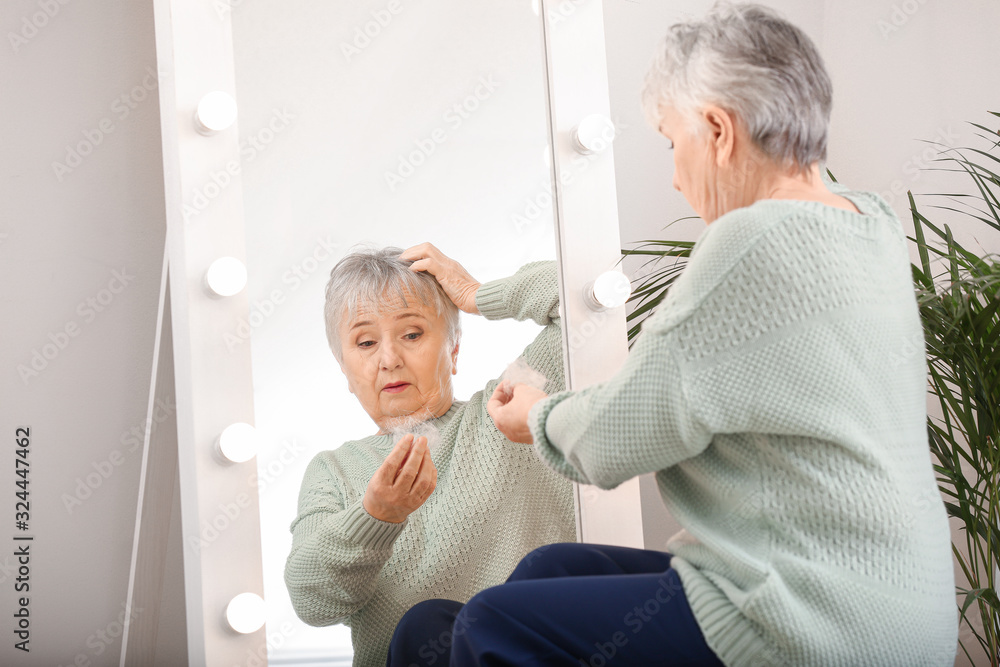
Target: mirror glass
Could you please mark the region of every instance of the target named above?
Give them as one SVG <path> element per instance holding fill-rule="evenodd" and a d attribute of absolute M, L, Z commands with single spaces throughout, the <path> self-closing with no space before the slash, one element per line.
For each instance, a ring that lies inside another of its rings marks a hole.
<path fill-rule="evenodd" d="M 257 461 L 270 664 L 350 664 L 350 630 L 343 626 L 313 628 L 296 619 L 282 577 L 299 490 L 305 467 L 315 454 L 378 431 L 353 395 L 326 343 L 322 313 L 326 280 L 337 259 L 358 243 L 405 248 L 428 240 L 464 265 L 480 282 L 508 276 L 529 261 L 555 258 L 540 18 L 536 0 L 475 3 L 459 0 L 423 2 L 408 0 L 233 0 L 231 10 L 243 180 L 250 317 L 226 337 L 231 350 L 249 344 L 252 350 L 256 423 L 265 440 Z M 533 322 L 493 321 L 463 314 L 463 334 L 454 386 L 456 399 L 464 400 L 501 372 L 541 330 Z"/>

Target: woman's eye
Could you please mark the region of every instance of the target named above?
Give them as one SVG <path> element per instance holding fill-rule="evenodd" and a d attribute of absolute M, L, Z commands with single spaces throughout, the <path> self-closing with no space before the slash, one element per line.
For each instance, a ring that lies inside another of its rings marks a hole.
<path fill-rule="evenodd" d="M 421 334 L 417 332 L 412 332 L 414 333 L 409 333 L 404 336 L 407 340 L 415 340 L 420 337 Z"/>
<path fill-rule="evenodd" d="M 369 340 L 365 340 L 367 341 L 360 341 L 358 344 L 359 347 L 365 348 L 373 346 L 376 342 Z"/>

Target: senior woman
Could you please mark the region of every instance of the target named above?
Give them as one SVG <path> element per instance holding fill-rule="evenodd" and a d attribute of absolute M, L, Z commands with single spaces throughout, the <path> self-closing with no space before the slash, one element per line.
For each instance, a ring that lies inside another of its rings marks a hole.
<path fill-rule="evenodd" d="M 307 624 L 321 626 L 344 622 L 351 626 L 356 666 L 384 665 L 391 634 L 402 614 L 417 602 L 438 596 L 466 602 L 477 591 L 503 582 L 524 555 L 545 544 L 576 539 L 571 484 L 544 465 L 531 450 L 514 446 L 497 430 L 486 411 L 486 400 L 499 382 L 495 379 L 465 402 L 454 400 L 451 383 L 459 350 L 459 309 L 494 319 L 531 319 L 545 327 L 523 354 L 527 365 L 547 378 L 546 390 L 557 391 L 564 387 L 555 262 L 527 264 L 512 277 L 480 285 L 459 264 L 428 243 L 401 252 L 398 248 L 350 253 L 333 268 L 326 292 L 325 318 L 329 344 L 347 378 L 350 389 L 379 428 L 378 433 L 317 454 L 307 468 L 300 491 L 298 515 L 291 525 L 293 541 L 284 576 L 296 614 Z"/>
<path fill-rule="evenodd" d="M 832 86 L 811 39 L 770 10 L 754 5 L 716 6 L 705 18 L 672 26 L 647 78 L 643 102 L 658 131 L 672 143 L 676 186 L 708 225 L 693 249 L 691 260 L 615 377 L 585 390 L 548 395 L 523 385 L 497 387 L 487 409 L 511 440 L 529 443 L 554 470 L 577 481 L 609 488 L 643 472 L 655 471 L 661 496 L 684 529 L 667 543 L 668 553 L 574 544 L 543 548 L 522 561 L 507 583 L 476 595 L 457 615 L 450 665 L 578 665 L 952 666 L 958 637 L 949 527 L 933 473 L 926 440 L 924 358 L 893 353 L 922 335 L 902 225 L 882 198 L 825 184 L 819 171 L 826 152 Z M 426 614 L 448 603 L 427 602 L 406 614 L 393 642 L 409 632 L 410 615 Z"/>

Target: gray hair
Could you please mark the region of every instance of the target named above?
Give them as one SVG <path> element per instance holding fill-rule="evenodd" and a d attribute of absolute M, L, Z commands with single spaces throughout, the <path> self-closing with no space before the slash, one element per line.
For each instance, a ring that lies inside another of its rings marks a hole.
<path fill-rule="evenodd" d="M 818 50 L 806 34 L 769 8 L 754 4 L 732 4 L 721 2 L 715 4 L 703 19 L 684 22 L 671 26 L 648 71 L 642 96 L 646 118 L 658 128 L 662 121 L 660 106 L 669 106 L 689 118 L 709 104 L 715 104 L 735 114 L 744 124 L 752 141 L 765 155 L 779 164 L 804 171 L 814 163 L 826 161 L 829 120 L 832 103 L 832 85 Z"/>
<path fill-rule="evenodd" d="M 432 274 L 423 271 L 417 272 L 408 269 L 412 262 L 400 258 L 402 250 L 396 247 L 366 248 L 355 250 L 344 256 L 332 269 L 326 289 L 324 312 L 327 339 L 332 352 L 340 363 L 344 358 L 339 332 L 344 313 L 351 320 L 357 315 L 359 307 L 373 307 L 378 313 L 379 305 L 388 297 L 397 296 L 405 306 L 407 294 L 417 297 L 424 304 L 434 305 L 438 314 L 443 314 L 447 328 L 446 335 L 450 348 L 458 343 L 461 335 L 459 311 Z"/>

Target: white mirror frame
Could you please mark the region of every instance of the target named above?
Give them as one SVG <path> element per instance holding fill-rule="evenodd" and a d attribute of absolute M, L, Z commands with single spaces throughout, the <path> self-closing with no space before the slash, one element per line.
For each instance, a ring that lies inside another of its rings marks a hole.
<path fill-rule="evenodd" d="M 595 313 L 587 304 L 584 287 L 605 271 L 617 268 L 621 254 L 612 134 L 604 151 L 582 157 L 576 146 L 577 126 L 593 115 L 611 118 L 602 0 L 542 0 L 542 10 L 550 142 L 553 152 L 554 213 L 560 281 L 560 301 L 563 311 L 567 388 L 575 391 L 610 378 L 620 367 L 628 354 L 625 307 Z M 589 486 L 575 485 L 577 504 L 577 533 L 579 541 L 643 548 L 639 478 L 635 478 L 608 492 Z"/>
<path fill-rule="evenodd" d="M 229 350 L 223 338 L 250 311 L 245 292 L 222 298 L 207 292 L 204 274 L 216 258 L 230 256 L 245 262 L 242 192 L 239 164 L 238 123 L 207 137 L 196 129 L 195 110 L 203 95 L 220 90 L 236 98 L 230 14 L 225 0 L 154 0 L 168 234 L 169 306 L 174 362 L 172 370 L 177 404 L 177 470 L 179 480 L 188 665 L 234 664 L 252 655 L 266 665 L 265 628 L 241 635 L 225 625 L 225 610 L 232 597 L 247 592 L 263 596 L 258 492 L 252 484 L 257 460 L 224 465 L 213 455 L 214 440 L 232 422 L 254 423 L 250 346 Z M 624 307 L 596 313 L 587 307 L 583 290 L 597 275 L 616 266 L 621 255 L 612 147 L 582 158 L 573 143 L 580 120 L 599 113 L 610 119 L 602 0 L 541 0 L 556 232 L 568 389 L 579 389 L 613 376 L 627 355 Z M 639 483 L 636 478 L 609 492 L 577 485 L 577 530 L 580 541 L 643 547 Z M 161 561 L 151 571 L 138 536 L 129 587 L 132 606 L 156 603 L 142 598 L 144 578 L 163 576 Z M 146 652 L 157 625 L 150 615 L 145 626 L 125 629 L 121 665 Z M 173 488 L 173 484 L 150 484 L 159 473 L 154 467 L 144 471 L 146 489 Z M 148 494 L 140 496 L 139 517 L 150 515 L 143 510 L 164 499 Z M 208 194 L 213 182 L 211 204 L 200 209 L 192 193 Z M 141 526 L 142 532 L 163 538 L 169 526 Z M 147 444 L 144 460 L 153 462 Z M 224 169 L 228 178 L 212 178 Z"/>

